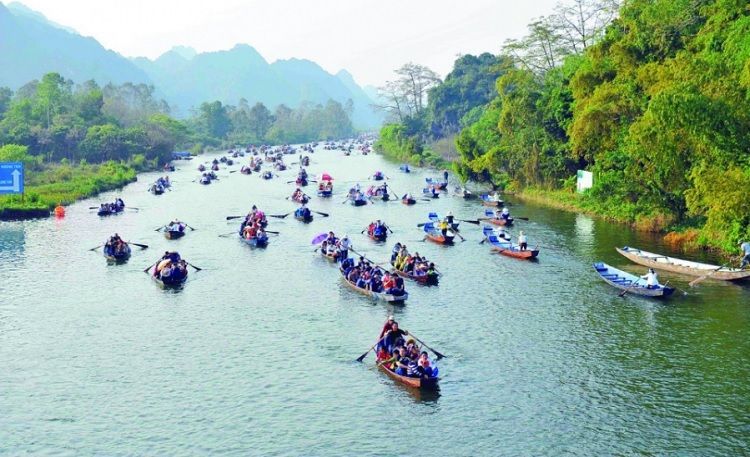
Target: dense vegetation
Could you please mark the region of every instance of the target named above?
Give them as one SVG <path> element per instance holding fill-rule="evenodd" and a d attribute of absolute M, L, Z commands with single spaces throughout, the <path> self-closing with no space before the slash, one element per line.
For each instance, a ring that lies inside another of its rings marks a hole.
<path fill-rule="evenodd" d="M 378 91 L 384 103 L 381 107 L 389 116 L 388 123 L 381 129 L 379 142 L 375 145 L 379 151 L 396 160 L 429 165 L 442 165 L 450 157 L 454 137 L 464 125 L 469 125 L 478 114 L 478 109 L 489 102 L 495 94 L 495 81 L 509 64 L 509 59 L 486 53 L 477 56 L 465 55 L 458 58 L 451 73 L 441 82 L 435 73 L 421 65 L 407 64 L 395 71 L 399 78 L 388 83 Z"/>
<path fill-rule="evenodd" d="M 561 196 L 571 205 L 652 230 L 675 228 L 688 229 L 696 244 L 734 250 L 737 240 L 750 238 L 750 102 L 750 8 L 744 0 L 627 0 L 620 8 L 618 18 L 588 27 L 592 34 L 570 41 L 570 29 L 558 26 L 566 10 L 562 6 L 555 15 L 530 25 L 530 36 L 505 48 L 515 61 L 514 67 L 497 80 L 495 99 L 483 108 L 478 120 L 465 128 L 456 141 L 461 157 L 458 169 L 462 176 L 520 189 L 544 190 L 548 195 Z M 594 187 L 581 197 L 573 194 L 575 169 L 594 171 Z M 605 12 L 604 2 L 578 0 L 572 6 Z"/>
<path fill-rule="evenodd" d="M 8 207 L 20 212 L 25 208 L 33 212 L 120 186 L 135 179 L 136 171 L 156 168 L 168 161 L 176 148 L 190 148 L 198 153 L 206 147 L 218 147 L 254 143 L 289 143 L 350 136 L 354 133 L 350 118 L 352 108 L 330 100 L 325 106 L 304 104 L 293 110 L 281 104 L 273 114 L 261 103 L 251 106 L 243 99 L 237 107 L 224 105 L 218 101 L 203 103 L 189 119 L 183 121 L 169 117 L 169 105 L 155 97 L 153 86 L 128 83 L 101 87 L 92 81 L 77 85 L 55 73 L 48 73 L 39 81 L 31 81 L 14 93 L 9 89 L 0 87 L 0 161 L 23 161 L 26 166 L 26 193 L 25 197 L 0 197 L 0 218 Z"/>

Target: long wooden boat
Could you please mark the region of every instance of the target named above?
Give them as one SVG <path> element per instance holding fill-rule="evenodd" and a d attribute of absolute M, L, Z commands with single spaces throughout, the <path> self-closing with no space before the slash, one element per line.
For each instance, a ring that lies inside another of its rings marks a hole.
<path fill-rule="evenodd" d="M 256 236 L 248 239 L 241 236 L 241 240 L 246 244 L 252 247 L 256 247 L 261 248 L 268 246 L 268 236 L 262 237 L 258 237 Z"/>
<path fill-rule="evenodd" d="M 335 252 L 331 254 L 326 253 L 323 249 L 320 249 L 320 252 L 321 256 L 332 263 L 333 263 L 337 262 L 338 258 L 338 254 Z"/>
<path fill-rule="evenodd" d="M 596 262 L 593 266 L 598 275 L 607 283 L 619 289 L 628 291 L 628 293 L 649 297 L 668 297 L 673 293 L 675 289 L 661 284 L 653 288 L 648 288 L 645 281 L 639 277 L 630 273 L 615 268 L 602 262 Z"/>
<path fill-rule="evenodd" d="M 431 178 L 425 178 L 425 180 L 428 186 L 430 186 L 434 187 L 439 190 L 446 190 L 448 183 L 448 181 L 438 181 Z"/>
<path fill-rule="evenodd" d="M 169 230 L 165 230 L 164 233 L 165 238 L 169 240 L 170 240 L 178 239 L 182 237 L 187 233 L 183 230 L 184 231 L 174 230 L 176 231 Z"/>
<path fill-rule="evenodd" d="M 515 244 L 510 241 L 499 239 L 490 227 L 484 225 L 483 234 L 489 243 L 492 251 L 505 256 L 519 259 L 530 260 L 537 258 L 540 250 L 538 248 L 522 250 L 518 244 Z"/>
<path fill-rule="evenodd" d="M 379 242 L 385 242 L 387 239 L 387 234 L 388 236 L 387 230 L 384 229 L 380 234 L 376 234 L 368 228 L 367 233 L 368 237 L 374 241 Z"/>
<path fill-rule="evenodd" d="M 424 390 L 436 390 L 438 387 L 438 381 L 439 379 L 437 375 L 428 378 L 422 377 L 414 377 L 404 376 L 397 374 L 389 368 L 384 366 L 383 364 L 378 364 L 378 368 L 393 379 L 409 387 Z"/>
<path fill-rule="evenodd" d="M 349 198 L 351 199 L 349 199 L 351 205 L 356 206 L 364 206 L 368 204 L 368 200 L 363 198 L 363 199 L 358 200 Z"/>
<path fill-rule="evenodd" d="M 401 200 L 402 204 L 407 205 L 413 205 L 417 203 L 415 199 L 413 198 L 402 198 Z"/>
<path fill-rule="evenodd" d="M 409 295 L 405 290 L 403 295 L 398 296 L 390 294 L 373 292 L 369 290 L 359 287 L 349 281 L 342 274 L 341 278 L 346 285 L 350 288 L 362 294 L 370 297 L 376 300 L 385 302 L 393 304 L 402 304 L 408 299 Z"/>
<path fill-rule="evenodd" d="M 313 215 L 311 214 L 306 215 L 301 215 L 295 214 L 294 216 L 296 220 L 300 221 L 304 223 L 309 223 L 313 221 Z"/>
<path fill-rule="evenodd" d="M 403 271 L 394 268 L 393 271 L 395 271 L 397 275 L 403 278 L 411 280 L 418 283 L 418 284 L 430 286 L 433 285 L 438 285 L 439 281 L 439 275 L 413 275 Z"/>
<path fill-rule="evenodd" d="M 162 288 L 177 288 L 183 285 L 187 280 L 188 274 L 187 276 L 187 272 L 183 277 L 177 278 L 163 278 L 159 276 L 155 276 L 151 273 L 150 275 L 155 282 Z"/>
<path fill-rule="evenodd" d="M 441 220 L 437 213 L 435 212 L 432 212 L 428 213 L 428 219 L 434 224 L 438 224 Z M 458 232 L 460 223 L 455 222 L 451 222 L 453 223 L 450 223 L 450 227 L 454 232 Z"/>
<path fill-rule="evenodd" d="M 616 248 L 617 252 L 624 256 L 635 263 L 646 266 L 651 268 L 694 276 L 701 276 L 711 274 L 710 278 L 715 279 L 729 281 L 736 281 L 750 278 L 750 270 L 743 270 L 696 262 L 681 259 L 657 254 L 626 246 L 622 248 Z"/>
<path fill-rule="evenodd" d="M 482 203 L 484 206 L 495 207 L 501 207 L 505 204 L 503 200 L 496 200 L 489 196 L 490 195 L 483 194 L 485 195 L 481 195 L 481 199 Z"/>
<path fill-rule="evenodd" d="M 129 259 L 132 252 L 130 247 L 126 242 L 125 249 L 119 253 L 107 253 L 106 246 L 102 248 L 103 254 L 105 258 L 106 258 L 108 262 L 119 263 L 123 263 Z"/>
<path fill-rule="evenodd" d="M 513 224 L 514 219 L 510 216 L 508 219 L 493 217 L 489 217 L 485 218 L 482 218 L 478 219 L 480 220 L 487 223 L 498 226 L 509 226 Z"/>
<path fill-rule="evenodd" d="M 435 243 L 445 245 L 452 245 L 454 241 L 455 236 L 451 230 L 447 230 L 446 235 L 443 235 L 441 230 L 439 230 L 431 223 L 426 223 L 423 228 L 425 232 L 427 239 Z"/>
<path fill-rule="evenodd" d="M 317 192 L 318 197 L 325 198 L 331 197 L 333 194 L 333 190 L 320 190 L 320 188 Z"/>
<path fill-rule="evenodd" d="M 124 206 L 120 206 L 111 204 L 107 209 L 98 208 L 97 213 L 97 215 L 102 217 L 106 216 L 115 215 L 123 212 L 124 210 Z"/>

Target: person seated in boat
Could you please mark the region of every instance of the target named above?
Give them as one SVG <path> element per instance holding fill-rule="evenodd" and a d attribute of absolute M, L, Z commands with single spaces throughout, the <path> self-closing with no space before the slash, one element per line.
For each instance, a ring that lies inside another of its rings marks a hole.
<path fill-rule="evenodd" d="M 341 268 L 344 273 L 344 275 L 348 277 L 348 273 L 354 268 L 354 259 L 350 258 L 345 258 L 341 263 Z"/>
<path fill-rule="evenodd" d="M 427 352 L 423 351 L 419 354 L 419 358 L 417 361 L 417 373 L 422 377 L 427 378 L 432 377 L 433 371 Z"/>
<path fill-rule="evenodd" d="M 351 283 L 352 284 L 356 285 L 359 279 L 360 273 L 360 269 L 356 267 L 352 267 L 349 271 L 346 277 L 347 281 Z"/>
<path fill-rule="evenodd" d="M 125 206 L 125 205 L 124 201 L 120 198 L 118 196 L 115 201 L 115 205 L 120 209 L 124 208 Z"/>
<path fill-rule="evenodd" d="M 500 228 L 494 231 L 497 237 L 502 240 L 506 241 L 510 241 L 511 239 L 511 235 L 507 232 L 505 228 Z"/>
<path fill-rule="evenodd" d="M 253 223 L 249 223 L 245 228 L 243 234 L 244 238 L 248 240 L 252 239 L 256 236 L 257 232 L 257 224 Z"/>
<path fill-rule="evenodd" d="M 384 365 L 388 369 L 395 372 L 396 366 L 401 359 L 400 350 L 395 348 L 391 351 L 386 350 L 379 353 L 379 359 L 377 363 L 379 365 Z M 390 356 L 387 355 L 390 353 Z M 383 356 L 381 359 L 381 355 Z"/>
<path fill-rule="evenodd" d="M 657 275 L 653 268 L 649 268 L 649 269 L 646 275 L 640 277 L 640 279 L 646 280 L 646 285 L 647 289 L 658 289 L 660 285 L 658 279 Z"/>
<path fill-rule="evenodd" d="M 520 250 L 524 251 L 527 250 L 528 245 L 527 238 L 523 231 L 520 231 L 518 237 L 518 242 L 520 249 Z"/>
<path fill-rule="evenodd" d="M 744 241 L 739 244 L 741 252 L 742 257 L 740 265 L 740 269 L 745 269 L 750 263 L 750 242 Z"/>
<path fill-rule="evenodd" d="M 390 294 L 392 289 L 393 290 L 396 284 L 395 279 L 396 275 L 391 275 L 391 274 L 387 272 L 383 275 L 383 279 L 382 281 L 384 292 Z"/>
<path fill-rule="evenodd" d="M 501 211 L 496 212 L 498 218 L 502 219 L 507 221 L 507 220 L 511 219 L 509 210 L 507 207 L 503 207 Z"/>
<path fill-rule="evenodd" d="M 401 296 L 405 294 L 404 279 L 399 276 L 394 274 L 394 287 L 388 291 L 388 293 L 397 296 Z"/>

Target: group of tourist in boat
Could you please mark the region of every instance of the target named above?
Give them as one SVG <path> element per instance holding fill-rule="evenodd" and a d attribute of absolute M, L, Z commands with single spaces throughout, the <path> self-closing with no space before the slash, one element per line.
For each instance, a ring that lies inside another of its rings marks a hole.
<path fill-rule="evenodd" d="M 251 210 L 245 217 L 240 226 L 239 234 L 244 240 L 263 239 L 267 239 L 267 233 L 264 231 L 268 223 L 265 213 L 258 209 L 256 205 L 253 205 Z"/>
<path fill-rule="evenodd" d="M 127 242 L 126 242 L 116 233 L 106 241 L 103 247 L 103 251 L 105 256 L 110 257 L 116 259 L 121 259 L 126 258 L 130 256 L 131 250 Z"/>
<path fill-rule="evenodd" d="M 347 258 L 341 261 L 341 270 L 344 276 L 349 283 L 361 289 L 376 293 L 383 293 L 397 297 L 405 295 L 405 288 L 403 279 L 397 275 L 395 271 L 391 273 L 372 263 L 363 257 L 360 257 L 358 263 L 352 258 Z"/>
<path fill-rule="evenodd" d="M 368 200 L 363 193 L 359 184 L 354 185 L 356 186 L 349 189 L 348 195 L 347 199 L 356 206 L 361 206 L 367 204 Z"/>
<path fill-rule="evenodd" d="M 165 251 L 164 255 L 161 258 L 154 266 L 153 271 L 153 277 L 160 280 L 165 284 L 175 284 L 183 282 L 188 276 L 187 262 L 182 258 L 178 252 L 173 252 Z"/>
<path fill-rule="evenodd" d="M 413 255 L 409 253 L 406 244 L 402 244 L 397 241 L 392 250 L 391 259 L 391 263 L 396 270 L 416 279 L 424 277 L 425 282 L 432 282 L 437 283 L 437 279 L 439 274 L 436 270 L 434 263 L 429 261 L 423 256 L 416 252 Z"/>
<path fill-rule="evenodd" d="M 298 203 L 303 204 L 305 204 L 309 202 L 309 197 L 310 196 L 306 195 L 298 186 L 291 196 L 291 200 Z"/>
<path fill-rule="evenodd" d="M 428 379 L 437 377 L 438 369 L 432 366 L 428 353 L 421 349 L 414 338 L 409 337 L 409 332 L 400 328 L 393 316 L 389 316 L 380 333 L 377 346 L 377 364 L 386 368 L 399 376 Z"/>
<path fill-rule="evenodd" d="M 386 223 L 378 219 L 378 220 L 371 222 L 366 229 L 368 236 L 374 240 L 379 241 L 385 241 L 387 237 L 388 232 L 390 229 Z"/>
<path fill-rule="evenodd" d="M 323 254 L 340 262 L 348 258 L 348 253 L 353 247 L 348 235 L 344 235 L 342 238 L 338 239 L 333 231 L 329 231 L 327 235 L 321 243 L 320 249 Z"/>
<path fill-rule="evenodd" d="M 389 200 L 389 196 L 388 187 L 387 183 L 383 183 L 382 185 L 378 186 L 371 186 L 367 189 L 366 194 L 367 199 L 375 198 L 379 198 L 385 201 Z"/>
<path fill-rule="evenodd" d="M 98 209 L 98 215 L 102 216 L 107 215 L 118 213 L 123 211 L 125 207 L 125 203 L 122 199 L 118 197 L 114 202 L 110 203 L 101 203 Z"/>

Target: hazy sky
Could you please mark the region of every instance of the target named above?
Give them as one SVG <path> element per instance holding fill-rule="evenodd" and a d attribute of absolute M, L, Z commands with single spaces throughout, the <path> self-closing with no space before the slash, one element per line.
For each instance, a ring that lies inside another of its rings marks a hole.
<path fill-rule="evenodd" d="M 311 59 L 332 73 L 344 68 L 349 70 L 360 84 L 378 85 L 392 78 L 392 71 L 403 63 L 411 61 L 429 66 L 444 76 L 450 69 L 457 54 L 488 52 L 497 53 L 504 39 L 524 36 L 526 24 L 533 18 L 550 13 L 558 0 L 514 1 L 498 0 L 233 0 L 25 0 L 20 1 L 58 23 L 72 27 L 82 34 L 96 38 L 102 45 L 126 56 L 143 56 L 154 58 L 176 45 L 188 45 L 200 52 L 228 49 L 238 42 L 254 46 L 269 61 L 293 57 Z"/>

